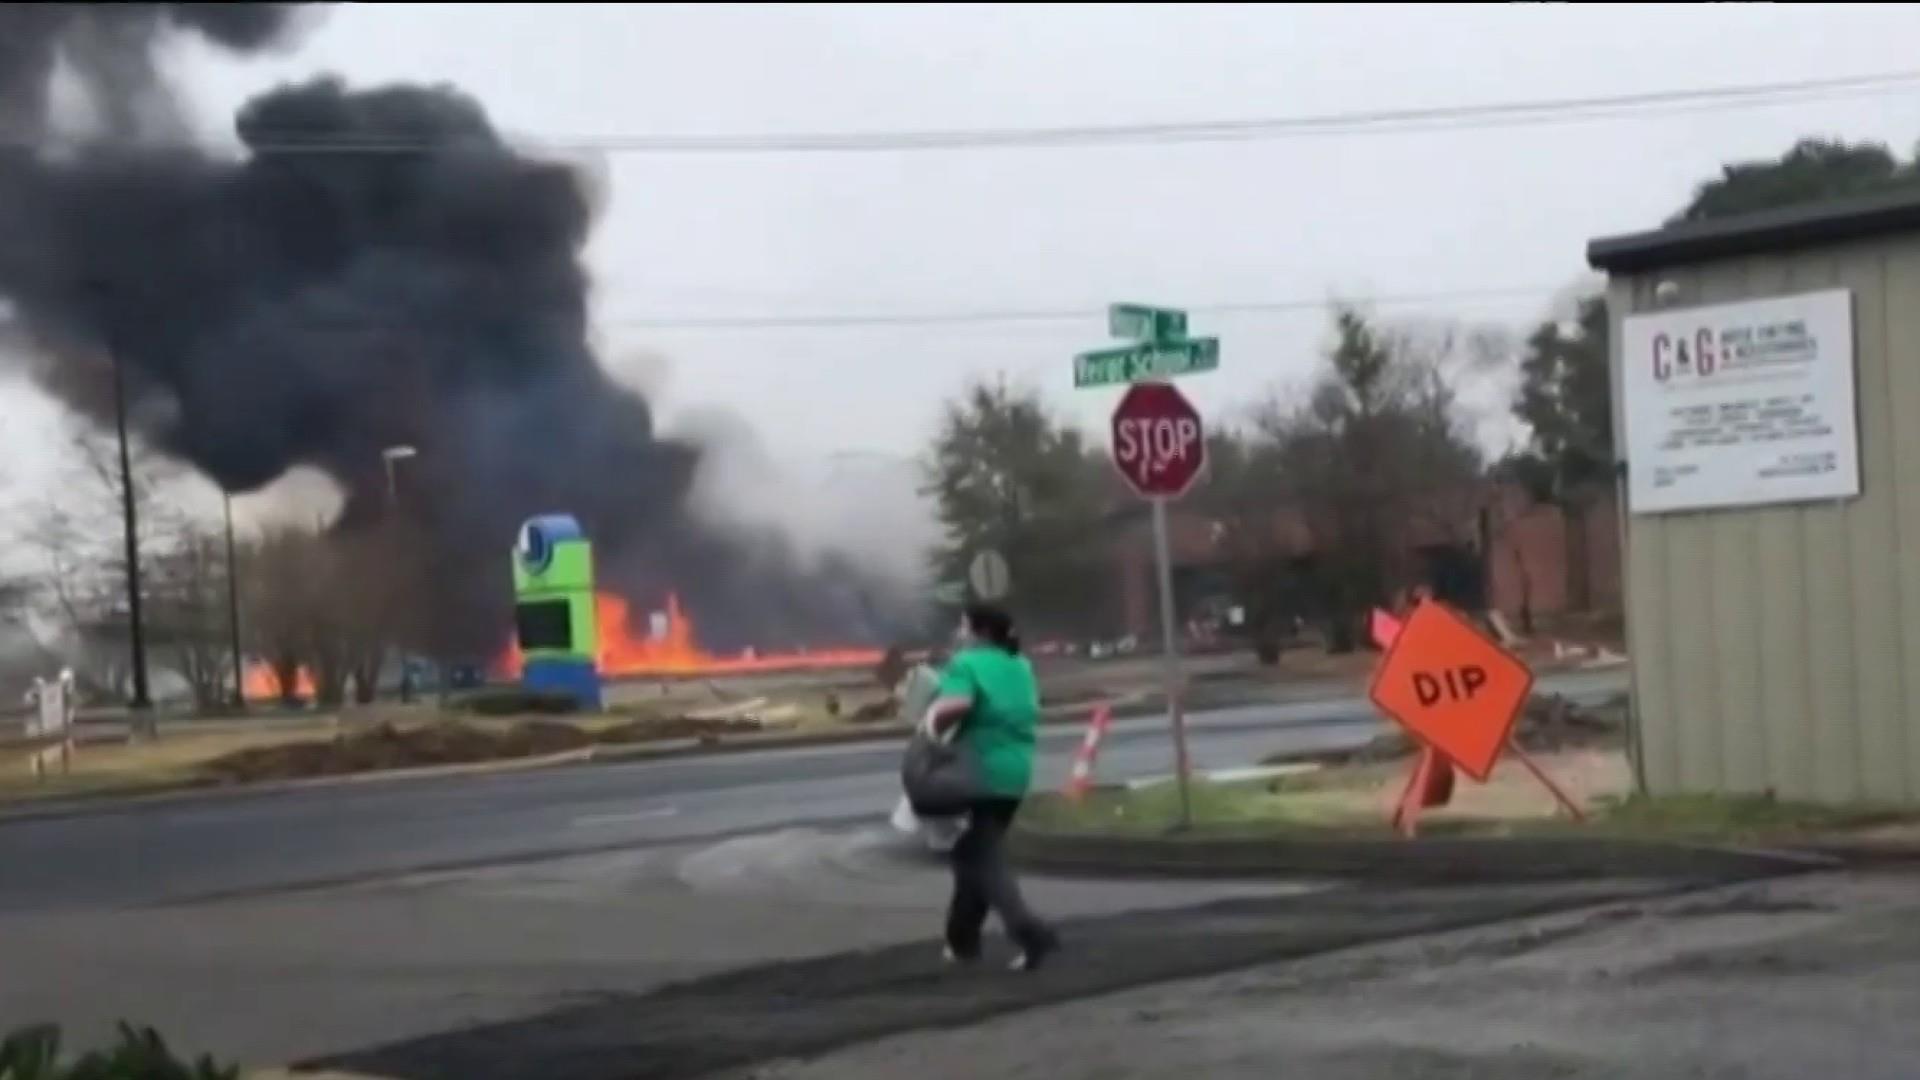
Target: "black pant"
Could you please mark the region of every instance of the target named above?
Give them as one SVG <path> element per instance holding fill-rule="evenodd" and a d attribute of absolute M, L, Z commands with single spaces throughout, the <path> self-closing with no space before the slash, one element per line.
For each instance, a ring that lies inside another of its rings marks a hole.
<path fill-rule="evenodd" d="M 989 909 L 997 913 L 1010 938 L 1023 948 L 1043 940 L 1050 931 L 1026 906 L 1008 861 L 1006 837 L 1021 803 L 1012 797 L 979 800 L 970 806 L 970 825 L 950 853 L 955 883 L 947 917 L 946 940 L 955 953 L 966 958 L 979 954 L 982 929 Z"/>

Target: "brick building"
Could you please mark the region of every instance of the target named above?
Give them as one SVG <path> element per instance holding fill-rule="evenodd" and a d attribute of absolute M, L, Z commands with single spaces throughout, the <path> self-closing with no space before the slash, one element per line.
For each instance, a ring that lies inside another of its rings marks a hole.
<path fill-rule="evenodd" d="M 1517 627 L 1567 614 L 1619 612 L 1621 592 L 1619 521 L 1612 492 L 1601 489 L 1582 501 L 1578 513 L 1535 501 L 1513 485 L 1491 484 L 1469 498 L 1455 500 L 1449 520 L 1409 521 L 1402 525 L 1395 555 L 1407 584 L 1424 584 L 1463 607 L 1498 609 Z M 1275 509 L 1268 533 L 1252 538 L 1235 532 L 1232 524 L 1177 503 L 1169 513 L 1169 535 L 1178 618 L 1182 623 L 1210 621 L 1247 601 L 1235 591 L 1249 552 L 1258 552 L 1271 575 L 1309 575 L 1318 549 L 1311 529 L 1298 511 Z M 1150 516 L 1143 502 L 1118 509 L 1109 520 L 1119 594 L 1118 610 L 1124 631 L 1146 639 L 1155 630 L 1156 606 Z"/>

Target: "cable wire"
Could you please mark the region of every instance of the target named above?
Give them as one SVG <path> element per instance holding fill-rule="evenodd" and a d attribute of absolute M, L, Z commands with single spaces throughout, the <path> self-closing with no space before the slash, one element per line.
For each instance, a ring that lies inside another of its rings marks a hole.
<path fill-rule="evenodd" d="M 894 327 L 931 327 L 985 324 L 1030 324 L 1104 322 L 1106 314 L 1103 304 L 1082 307 L 1037 309 L 988 309 L 894 313 L 664 317 L 611 317 L 599 321 L 602 325 L 651 330 L 787 330 Z M 1555 286 L 1527 286 L 1397 294 L 1355 298 L 1352 302 L 1367 307 L 1509 299 L 1543 298 L 1567 288 L 1565 282 Z M 1342 298 L 1330 295 L 1312 298 L 1229 302 L 1190 305 L 1182 310 L 1198 315 L 1276 314 L 1324 310 Z"/>
<path fill-rule="evenodd" d="M 532 136 L 537 145 L 550 150 L 659 155 L 689 154 L 838 153 L 1080 147 L 1278 140 L 1290 138 L 1550 124 L 1643 115 L 1673 115 L 1895 94 L 1920 86 L 1920 69 L 1864 75 L 1453 106 L 1367 110 L 1287 117 L 1044 127 L 808 133 L 557 136 Z M 459 149 L 459 142 L 438 143 L 411 137 L 338 139 L 287 132 L 257 138 L 248 144 L 255 153 L 398 153 Z"/>

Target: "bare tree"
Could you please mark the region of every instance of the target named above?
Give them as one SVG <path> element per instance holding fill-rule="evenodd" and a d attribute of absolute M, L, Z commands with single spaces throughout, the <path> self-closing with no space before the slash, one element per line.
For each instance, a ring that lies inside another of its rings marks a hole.
<path fill-rule="evenodd" d="M 199 711 L 214 711 L 226 705 L 233 675 L 229 633 L 228 572 L 222 538 L 207 528 L 191 525 L 164 539 L 161 548 L 144 556 L 152 583 L 143 585 L 149 596 L 146 618 L 148 635 L 156 658 L 185 682 Z"/>
<path fill-rule="evenodd" d="M 80 428 L 69 438 L 61 485 L 29 513 L 20 541 L 40 556 L 41 572 L 33 578 L 33 602 L 38 614 L 57 629 L 51 649 L 72 665 L 85 693 L 124 700 L 129 685 L 127 570 L 121 534 L 121 481 L 113 439 L 105 435 Z M 171 550 L 190 528 L 189 518 L 178 507 L 160 496 L 161 489 L 182 474 L 174 464 L 136 442 L 131 448 L 133 493 L 139 519 L 138 546 L 148 555 Z M 142 600 L 149 605 L 157 599 L 154 579 L 143 581 Z"/>
<path fill-rule="evenodd" d="M 1343 308 L 1335 312 L 1336 339 L 1322 373 L 1302 398 L 1290 403 L 1274 402 L 1256 422 L 1270 449 L 1275 486 L 1282 499 L 1295 509 L 1311 538 L 1314 604 L 1325 623 L 1330 647 L 1340 651 L 1354 647 L 1366 608 L 1383 603 L 1416 578 L 1415 543 L 1466 544 L 1471 538 L 1483 467 L 1481 455 L 1465 425 L 1447 365 L 1463 355 L 1462 339 L 1450 334 L 1437 338 L 1380 330 L 1355 309 Z"/>
<path fill-rule="evenodd" d="M 318 533 L 295 526 L 279 525 L 267 529 L 248 546 L 242 582 L 242 601 L 246 613 L 244 622 L 253 652 L 264 659 L 275 678 L 281 702 L 287 706 L 299 703 L 299 675 L 311 667 L 311 612 L 321 549 Z"/>
<path fill-rule="evenodd" d="M 375 696 L 379 673 L 405 623 L 402 617 L 409 591 L 406 560 L 395 557 L 398 532 L 376 526 L 346 535 L 325 534 L 318 528 L 281 525 L 266 530 L 249 548 L 243 578 L 248 630 L 253 646 L 274 671 L 283 703 L 295 703 L 302 672 L 311 677 L 316 705 L 333 708 L 346 702 L 350 687 L 355 700 L 365 704 Z"/>

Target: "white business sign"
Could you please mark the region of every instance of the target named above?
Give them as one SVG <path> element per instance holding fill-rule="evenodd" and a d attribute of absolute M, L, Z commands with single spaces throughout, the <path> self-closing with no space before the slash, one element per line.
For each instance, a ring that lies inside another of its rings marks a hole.
<path fill-rule="evenodd" d="M 1643 513 L 1846 498 L 1860 494 L 1851 293 L 1843 289 L 1635 316 L 1623 320 L 1622 383 L 1630 510 Z"/>

